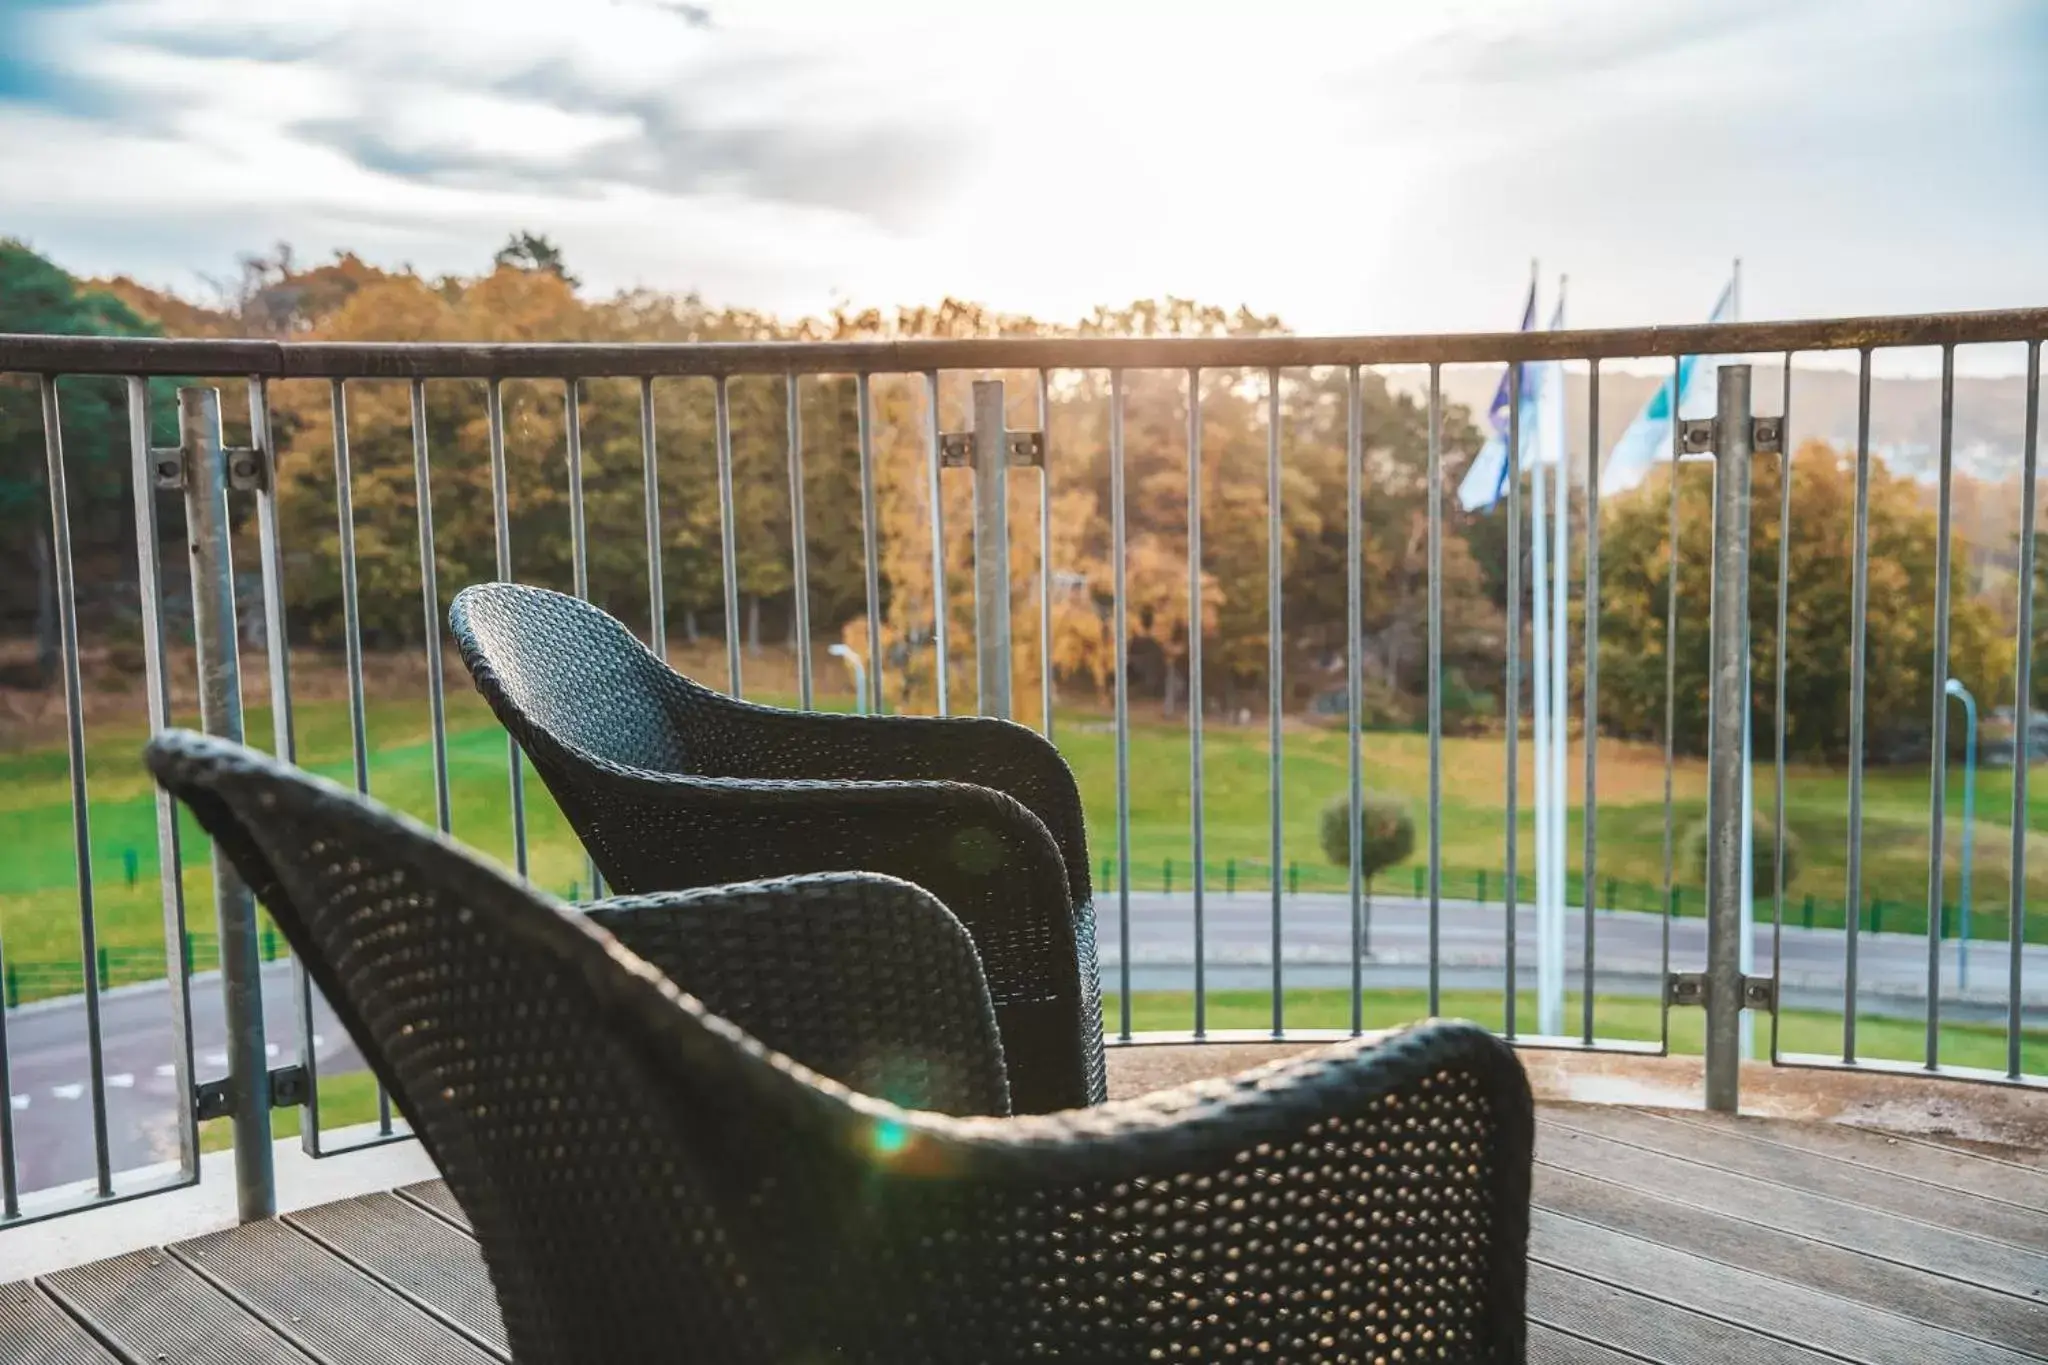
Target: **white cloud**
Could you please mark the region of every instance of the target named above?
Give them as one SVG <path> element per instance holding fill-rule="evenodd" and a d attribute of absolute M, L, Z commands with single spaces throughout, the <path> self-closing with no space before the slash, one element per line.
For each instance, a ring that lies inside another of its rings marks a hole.
<path fill-rule="evenodd" d="M 1396 331 L 1508 325 L 1532 254 L 1573 275 L 1573 320 L 1587 325 L 1688 319 L 1704 313 L 1737 253 L 1747 258 L 1752 316 L 2011 306 L 2048 298 L 2048 262 L 2034 246 L 2048 198 L 2048 116 L 2034 93 L 2048 48 L 2038 10 L 1995 2 L 1958 10 L 1890 1 L 1649 7 L 1612 0 L 1153 6 L 1060 0 L 1001 9 L 903 1 L 753 0 L 696 11 L 662 0 L 583 4 L 396 0 L 132 0 L 35 12 L 36 49 L 73 93 L 60 103 L 0 98 L 0 231 L 23 232 L 73 267 L 189 284 L 245 248 L 284 236 L 308 255 L 346 246 L 432 271 L 476 268 L 515 225 L 550 232 L 593 288 L 650 285 L 787 310 L 965 295 L 1054 315 L 1169 291 L 1280 311 L 1302 329 Z"/>

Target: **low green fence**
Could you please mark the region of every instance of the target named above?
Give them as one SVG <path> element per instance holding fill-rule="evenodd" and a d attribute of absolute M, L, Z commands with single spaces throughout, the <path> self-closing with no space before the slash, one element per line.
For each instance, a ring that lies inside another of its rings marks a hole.
<path fill-rule="evenodd" d="M 1674 918 L 1705 916 L 1704 888 L 1675 884 L 1668 892 L 1660 885 L 1606 878 L 1597 879 L 1594 905 L 1601 910 L 1667 914 Z M 1203 864 L 1205 890 L 1229 893 L 1267 890 L 1273 884 L 1272 863 L 1260 859 L 1232 859 Z M 1445 900 L 1506 904 L 1507 878 L 1500 870 L 1443 868 L 1440 893 Z M 1285 894 L 1349 892 L 1349 870 L 1326 864 L 1289 861 L 1280 870 Z M 1864 904 L 1857 922 L 1866 932 L 1925 931 L 1923 905 L 1873 898 Z M 1785 901 L 1785 924 L 1807 928 L 1841 928 L 1846 922 L 1845 901 L 1788 891 Z M 1191 861 L 1169 859 L 1131 864 L 1131 889 L 1167 893 L 1190 890 L 1194 869 Z M 1428 895 L 1428 875 L 1425 866 L 1399 867 L 1373 879 L 1373 894 L 1422 899 Z M 1973 918 L 1971 938 L 2006 938 L 2005 917 L 1979 911 Z M 1106 857 L 1098 863 L 1097 896 L 1113 892 L 1118 884 L 1118 862 Z M 1586 905 L 1584 877 L 1573 873 L 1566 878 L 1566 902 L 1576 908 Z M 1515 878 L 1515 898 L 1521 905 L 1534 903 L 1534 877 L 1522 872 Z M 1942 906 L 1942 937 L 1959 936 L 1957 907 Z M 1773 902 L 1769 893 L 1756 895 L 1758 917 L 1769 916 Z"/>

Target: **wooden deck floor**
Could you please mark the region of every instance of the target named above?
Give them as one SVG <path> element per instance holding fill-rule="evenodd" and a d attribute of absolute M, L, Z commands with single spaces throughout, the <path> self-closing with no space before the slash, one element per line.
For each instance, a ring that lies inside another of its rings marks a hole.
<path fill-rule="evenodd" d="M 1562 1362 L 1900 1362 L 1904 1365 L 2048 1360 L 2048 1161 L 2027 1153 L 1994 1154 L 1832 1126 L 1602 1108 L 1545 1107 L 1539 1135 L 1530 1291 L 1531 1361 Z M 285 1218 L 61 1272 L 0 1289 L 0 1364 L 319 1361 L 339 1365 L 406 1365 L 503 1360 L 506 1345 L 478 1250 L 445 1188 L 434 1182 L 305 1211 Z"/>

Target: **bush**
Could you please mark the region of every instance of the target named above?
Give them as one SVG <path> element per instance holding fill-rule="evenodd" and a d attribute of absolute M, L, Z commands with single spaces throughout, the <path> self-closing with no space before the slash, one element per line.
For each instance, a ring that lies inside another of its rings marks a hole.
<path fill-rule="evenodd" d="M 1409 857 L 1414 852 L 1416 836 L 1415 822 L 1406 804 L 1390 794 L 1369 791 L 1363 794 L 1361 805 L 1361 870 L 1367 884 L 1379 873 Z M 1352 812 L 1348 792 L 1331 800 L 1321 812 L 1320 841 L 1325 857 L 1334 865 L 1348 869 L 1351 861 L 1350 826 Z"/>
<path fill-rule="evenodd" d="M 1775 883 L 1775 817 L 1767 812 L 1755 812 L 1753 820 L 1752 895 L 1767 896 L 1773 892 Z M 1708 823 L 1703 817 L 1688 829 L 1683 846 L 1685 864 L 1698 878 L 1697 885 L 1703 888 L 1706 884 L 1708 853 Z M 1785 882 L 1788 889 L 1796 878 L 1802 866 L 1801 845 L 1796 833 L 1788 827 L 1786 831 L 1785 856 Z"/>

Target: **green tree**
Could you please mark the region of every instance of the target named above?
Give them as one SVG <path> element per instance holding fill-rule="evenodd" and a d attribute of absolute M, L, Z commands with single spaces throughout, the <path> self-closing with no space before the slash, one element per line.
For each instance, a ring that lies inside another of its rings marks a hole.
<path fill-rule="evenodd" d="M 58 661 L 59 631 L 40 385 L 26 375 L 0 379 L 0 548 L 0 555 L 13 562 L 0 598 L 9 617 L 33 617 L 39 679 L 46 687 L 54 681 Z M 132 577 L 133 509 L 128 490 L 127 400 L 120 380 L 74 376 L 59 382 L 59 402 L 71 531 L 80 582 Z M 113 294 L 83 287 L 64 271 L 17 240 L 0 239 L 0 332 L 89 336 L 152 335 L 155 329 Z M 152 384 L 153 440 L 174 440 L 175 415 L 170 382 Z"/>
<path fill-rule="evenodd" d="M 523 271 L 553 274 L 573 289 L 581 282 L 567 270 L 561 249 L 548 236 L 521 229 L 512 233 L 505 244 L 493 257 L 493 265 Z"/>
<path fill-rule="evenodd" d="M 1808 443 L 1793 458 L 1786 690 L 1787 751 L 1798 757 L 1835 760 L 1849 751 L 1854 458 L 1821 443 Z M 1933 659 L 1937 519 L 1911 486 L 1873 459 L 1870 471 L 1865 723 L 1873 757 L 1924 742 L 1937 679 Z M 1665 692 L 1670 471 L 1657 470 L 1641 487 L 1606 503 L 1602 545 L 1601 708 L 1612 733 L 1649 740 L 1662 733 Z M 1674 744 L 1683 754 L 1705 752 L 1708 695 L 1709 604 L 1711 597 L 1712 469 L 1683 465 L 1679 480 L 1679 593 Z M 1753 701 L 1760 745 L 1774 710 L 1780 463 L 1766 457 L 1753 472 L 1749 592 Z M 1967 546 L 1953 543 L 1949 671 L 1982 697 L 1996 696 L 2011 676 L 2012 649 L 1990 604 L 1964 593 Z"/>

